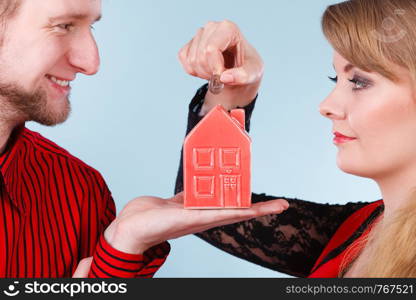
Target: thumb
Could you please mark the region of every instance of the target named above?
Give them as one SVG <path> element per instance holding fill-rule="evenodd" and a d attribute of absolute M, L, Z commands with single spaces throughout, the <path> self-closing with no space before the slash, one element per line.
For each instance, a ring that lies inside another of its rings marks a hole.
<path fill-rule="evenodd" d="M 93 259 L 92 255 L 91 257 L 88 257 L 81 260 L 78 265 L 77 268 L 73 274 L 72 278 L 87 278 L 88 276 L 91 265 Z"/>
<path fill-rule="evenodd" d="M 227 70 L 222 73 L 220 79 L 224 84 L 231 85 L 247 85 L 255 82 L 260 76 L 259 72 L 254 70 L 255 71 L 252 71 L 245 66 L 244 67 L 240 67 Z"/>
<path fill-rule="evenodd" d="M 184 192 L 182 192 L 184 191 L 180 192 L 170 199 L 174 202 L 177 203 L 183 203 L 184 201 Z"/>

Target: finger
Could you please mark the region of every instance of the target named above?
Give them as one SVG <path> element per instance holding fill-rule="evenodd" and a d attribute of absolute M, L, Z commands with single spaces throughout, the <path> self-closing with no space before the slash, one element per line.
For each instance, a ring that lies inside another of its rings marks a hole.
<path fill-rule="evenodd" d="M 196 233 L 208 230 L 216 227 L 247 221 L 251 219 L 273 214 L 279 214 L 286 210 L 289 206 L 289 203 L 283 199 L 279 199 L 275 200 L 272 200 L 265 202 L 253 204 L 252 208 L 246 209 L 237 209 L 215 210 L 206 210 L 208 211 L 199 210 L 193 211 L 193 217 L 187 216 L 188 220 L 193 219 L 193 225 L 191 230 L 188 229 L 177 233 L 177 237 L 192 233 Z"/>
<path fill-rule="evenodd" d="M 199 56 L 200 54 L 198 50 L 199 50 L 199 46 L 200 40 L 202 36 L 204 33 L 204 28 L 200 28 L 197 32 L 197 33 L 193 40 L 188 52 L 188 63 L 193 70 L 195 71 L 196 75 L 197 76 L 204 79 L 208 79 L 210 77 L 208 73 L 207 73 L 200 67 L 199 62 Z"/>
<path fill-rule="evenodd" d="M 217 27 L 215 33 L 211 35 L 207 49 L 209 49 L 213 56 L 210 61 L 211 66 L 217 73 L 220 68 L 224 69 L 224 62 L 223 53 L 227 50 L 232 49 L 236 49 L 235 53 L 234 61 L 233 65 L 235 65 L 237 60 L 242 66 L 242 60 L 244 53 L 240 50 L 244 49 L 241 46 L 243 39 L 242 35 L 238 27 L 233 23 L 229 21 L 222 21 Z M 221 65 L 219 60 L 221 57 Z"/>
<path fill-rule="evenodd" d="M 223 62 L 222 55 L 214 61 L 214 68 L 212 61 L 212 55 L 217 53 L 221 54 L 221 52 L 212 45 L 211 46 L 210 40 L 216 33 L 218 27 L 218 23 L 214 22 L 209 22 L 205 27 L 204 33 L 199 43 L 200 63 L 201 67 L 205 69 L 203 70 L 210 76 L 214 74 L 221 74 L 223 70 Z"/>
<path fill-rule="evenodd" d="M 93 259 L 92 255 L 91 257 L 85 258 L 81 260 L 77 267 L 77 268 L 73 274 L 72 278 L 87 278 L 88 276 L 91 265 Z"/>
<path fill-rule="evenodd" d="M 244 209 L 224 210 L 224 217 L 225 219 L 227 214 L 233 215 L 234 214 L 236 215 L 235 220 L 242 220 L 248 218 L 258 217 L 271 214 L 280 214 L 289 207 L 289 203 L 283 199 L 277 199 L 275 200 L 271 200 L 263 202 L 255 203 L 249 209 Z"/>
<path fill-rule="evenodd" d="M 196 74 L 189 64 L 188 59 L 188 54 L 190 46 L 192 42 L 191 40 L 189 43 L 188 43 L 179 51 L 178 56 L 180 62 L 185 72 L 193 76 L 196 76 Z"/>
<path fill-rule="evenodd" d="M 210 72 L 210 74 L 214 74 L 221 75 L 225 69 L 224 64 L 224 58 L 223 54 L 219 49 L 215 49 L 215 47 L 210 45 L 207 48 L 206 53 L 206 57 L 208 68 Z"/>
<path fill-rule="evenodd" d="M 238 43 L 236 47 L 237 47 L 237 51 L 235 67 L 242 67 L 244 64 L 245 51 L 245 47 L 243 47 L 242 43 Z"/>
<path fill-rule="evenodd" d="M 187 212 L 185 217 L 194 228 L 210 228 L 242 221 L 270 214 L 280 214 L 289 207 L 289 203 L 283 199 L 277 199 L 253 204 L 251 208 L 243 209 L 225 209 L 203 210 L 190 210 Z"/>
<path fill-rule="evenodd" d="M 262 216 L 272 214 L 279 214 L 288 209 L 290 205 L 289 204 L 287 200 L 283 199 L 276 199 L 274 200 L 268 200 L 270 201 L 256 203 L 252 205 L 251 209 L 256 216 Z"/>
<path fill-rule="evenodd" d="M 177 194 L 173 197 L 172 196 L 171 201 L 179 204 L 183 204 L 184 200 L 184 193 L 183 191 Z"/>
<path fill-rule="evenodd" d="M 242 42 L 243 38 L 241 33 L 239 29 L 233 22 L 227 21 L 223 21 L 217 26 L 214 36 L 213 34 L 210 40 L 210 43 L 222 52 L 226 51 L 228 49 L 236 46 Z"/>

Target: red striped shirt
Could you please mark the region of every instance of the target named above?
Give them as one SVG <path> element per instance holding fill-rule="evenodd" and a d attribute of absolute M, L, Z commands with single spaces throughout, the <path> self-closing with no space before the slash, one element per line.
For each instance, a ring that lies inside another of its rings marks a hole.
<path fill-rule="evenodd" d="M 81 259 L 86 257 L 93 256 L 89 277 L 152 277 L 165 260 L 170 250 L 169 244 L 165 242 L 150 249 L 142 255 L 124 253 L 110 246 L 104 239 L 103 232 L 115 217 L 115 203 L 107 186 L 100 173 L 49 140 L 21 125 L 15 129 L 10 137 L 6 150 L 0 157 L 0 188 L 0 217 L 3 223 L 0 227 L 0 242 L 2 246 L 0 254 L 0 277 L 36 277 L 40 278 L 57 277 L 71 277 Z"/>

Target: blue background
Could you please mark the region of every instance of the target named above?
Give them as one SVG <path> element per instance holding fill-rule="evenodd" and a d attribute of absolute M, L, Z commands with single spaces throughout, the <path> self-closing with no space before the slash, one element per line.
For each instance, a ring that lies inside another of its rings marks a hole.
<path fill-rule="evenodd" d="M 253 162 L 252 190 L 279 196 L 293 197 L 323 203 L 345 203 L 349 201 L 372 201 L 382 198 L 374 181 L 343 173 L 336 165 L 336 147 L 332 144 L 331 122 L 319 114 L 318 105 L 331 91 L 333 84 L 327 77 L 335 75 L 332 65 L 332 49 L 321 32 L 320 19 L 326 6 L 335 2 L 327 0 L 256 1 L 238 0 L 226 0 L 197 1 L 185 0 L 171 1 L 103 0 L 103 18 L 94 28 L 101 55 L 101 70 L 93 77 L 79 75 L 73 84 L 72 99 L 73 112 L 69 120 L 60 126 L 49 128 L 30 123 L 28 127 L 51 139 L 102 173 L 112 192 L 119 212 L 130 199 L 142 195 L 172 196 L 181 147 L 184 137 L 188 104 L 197 89 L 205 81 L 186 75 L 177 59 L 178 50 L 192 38 L 198 28 L 211 20 L 217 21 L 229 19 L 237 23 L 248 40 L 258 49 L 265 63 L 265 74 L 257 105 L 252 118 Z M 167 261 L 156 277 L 288 277 L 288 275 L 273 271 L 236 258 L 219 251 L 193 235 L 171 241 L 172 251 Z"/>

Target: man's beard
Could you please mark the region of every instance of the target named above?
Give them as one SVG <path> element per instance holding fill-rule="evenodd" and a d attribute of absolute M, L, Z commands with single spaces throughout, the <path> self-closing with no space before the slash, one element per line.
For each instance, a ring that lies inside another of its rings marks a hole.
<path fill-rule="evenodd" d="M 4 107 L 9 111 L 5 114 L 9 113 L 25 121 L 33 121 L 48 126 L 53 126 L 64 122 L 69 117 L 71 110 L 70 103 L 68 99 L 58 101 L 65 101 L 65 105 L 59 110 L 54 109 L 48 105 L 48 100 L 46 91 L 40 87 L 32 93 L 28 93 L 16 84 L 4 84 L 0 82 L 0 97 L 6 102 Z"/>

